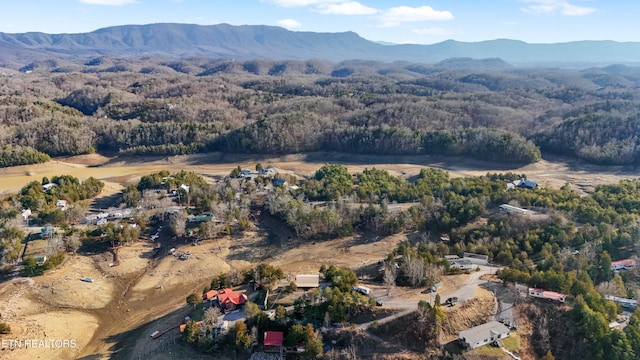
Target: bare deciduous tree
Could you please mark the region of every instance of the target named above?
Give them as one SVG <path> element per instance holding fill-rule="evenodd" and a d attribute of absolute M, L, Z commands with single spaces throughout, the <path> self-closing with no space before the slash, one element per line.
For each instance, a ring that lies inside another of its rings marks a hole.
<path fill-rule="evenodd" d="M 60 234 L 54 234 L 54 235 L 48 238 L 46 243 L 45 254 L 48 256 L 52 256 L 56 255 L 61 251 L 65 250 L 65 245 L 63 240 L 63 236 Z"/>
<path fill-rule="evenodd" d="M 384 270 L 383 280 L 386 287 L 387 293 L 387 297 L 395 284 L 397 276 L 397 265 L 394 263 L 386 262 L 384 263 L 383 272 Z"/>
<path fill-rule="evenodd" d="M 216 307 L 210 307 L 204 311 L 203 322 L 203 329 L 205 332 L 211 332 L 218 322 L 220 316 L 220 312 L 218 308 Z"/>

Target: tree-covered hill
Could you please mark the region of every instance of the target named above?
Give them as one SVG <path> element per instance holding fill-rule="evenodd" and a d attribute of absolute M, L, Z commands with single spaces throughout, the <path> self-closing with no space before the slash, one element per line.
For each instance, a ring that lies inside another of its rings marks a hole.
<path fill-rule="evenodd" d="M 633 164 L 638 162 L 635 125 L 639 98 L 640 70 L 626 66 L 612 66 L 578 70 L 514 68 L 496 59 L 483 60 L 453 59 L 432 65 L 398 62 L 346 61 L 337 64 L 323 61 L 216 60 L 212 59 L 121 58 L 114 56 L 102 56 L 75 62 L 52 60 L 35 62 L 22 73 L 7 73 L 0 78 L 0 144 L 6 149 L 34 150 L 53 156 L 100 152 L 135 154 L 179 154 L 208 151 L 281 154 L 325 150 L 353 153 L 391 154 L 458 155 L 490 161 L 525 163 L 537 161 L 548 152 L 569 155 L 600 163 Z M 47 160 L 42 156 L 17 156 L 10 165 Z"/>

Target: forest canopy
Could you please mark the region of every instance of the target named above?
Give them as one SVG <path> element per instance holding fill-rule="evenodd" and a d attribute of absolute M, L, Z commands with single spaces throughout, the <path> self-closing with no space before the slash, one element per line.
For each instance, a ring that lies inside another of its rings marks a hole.
<path fill-rule="evenodd" d="M 337 64 L 319 61 L 249 61 L 191 59 L 172 62 L 152 58 L 130 59 L 107 58 L 82 64 L 53 62 L 30 66 L 30 73 L 14 73 L 0 78 L 0 167 L 46 161 L 48 156 L 63 156 L 98 152 L 129 155 L 171 155 L 213 151 L 281 154 L 320 151 L 390 155 L 453 155 L 498 162 L 532 163 L 548 153 L 568 155 L 603 164 L 636 164 L 640 162 L 636 129 L 640 120 L 637 114 L 640 78 L 636 69 L 623 66 L 577 70 L 502 67 L 487 68 L 471 60 L 460 66 L 348 61 Z"/>

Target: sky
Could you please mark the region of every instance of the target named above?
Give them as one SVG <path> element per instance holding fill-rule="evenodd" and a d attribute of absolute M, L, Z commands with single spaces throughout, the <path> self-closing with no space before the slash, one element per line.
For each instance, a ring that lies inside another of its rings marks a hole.
<path fill-rule="evenodd" d="M 451 39 L 460 41 L 473 42 L 497 39 L 511 39 L 534 43 L 553 43 L 584 40 L 640 41 L 640 22 L 636 19 L 640 11 L 640 1 L 634 0 L 376 0 L 101 0 L 29 0 L 5 1 L 0 10 L 0 32 L 11 33 L 35 32 L 58 33 L 81 33 L 115 25 L 161 23 L 183 23 L 209 25 L 224 23 L 235 25 L 266 25 L 279 26 L 293 31 L 338 32 L 352 31 L 369 40 L 396 43 L 431 44 Z"/>

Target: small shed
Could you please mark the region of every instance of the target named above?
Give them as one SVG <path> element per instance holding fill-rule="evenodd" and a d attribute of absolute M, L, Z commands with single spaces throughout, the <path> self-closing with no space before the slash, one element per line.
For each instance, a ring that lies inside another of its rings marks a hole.
<path fill-rule="evenodd" d="M 217 296 L 218 292 L 215 290 L 209 290 L 203 294 L 203 299 L 208 301 L 213 300 L 213 298 Z"/>

